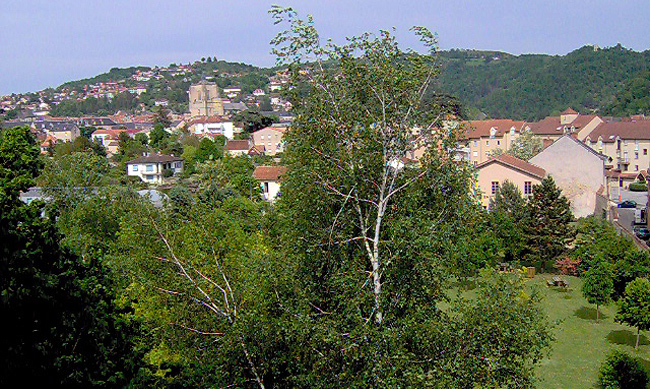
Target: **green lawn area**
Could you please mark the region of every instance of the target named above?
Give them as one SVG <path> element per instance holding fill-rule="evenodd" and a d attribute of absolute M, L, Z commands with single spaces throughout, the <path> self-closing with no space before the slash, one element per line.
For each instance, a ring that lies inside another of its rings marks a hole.
<path fill-rule="evenodd" d="M 555 339 L 553 343 L 550 357 L 542 362 L 538 370 L 539 383 L 537 387 L 541 389 L 554 388 L 594 388 L 600 367 L 610 350 L 617 349 L 627 352 L 631 355 L 641 359 L 647 370 L 650 366 L 650 340 L 642 335 L 639 350 L 635 352 L 636 329 L 613 322 L 618 308 L 614 302 L 600 309 L 600 322 L 595 324 L 596 310 L 595 305 L 589 304 L 582 296 L 581 290 L 582 280 L 575 277 L 563 277 L 569 281 L 570 287 L 567 292 L 557 288 L 547 288 L 545 282 L 551 275 L 538 276 L 527 283 L 538 286 L 545 297 L 543 304 L 551 321 L 558 322 L 553 332 Z"/>

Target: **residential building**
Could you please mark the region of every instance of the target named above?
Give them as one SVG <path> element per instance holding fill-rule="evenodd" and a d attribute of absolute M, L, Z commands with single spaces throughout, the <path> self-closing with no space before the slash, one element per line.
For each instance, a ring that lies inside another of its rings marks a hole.
<path fill-rule="evenodd" d="M 532 158 L 529 162 L 544 169 L 548 175 L 552 176 L 558 186 L 570 202 L 573 215 L 577 217 L 584 217 L 594 214 L 596 207 L 596 196 L 598 191 L 607 184 L 605 174 L 605 167 L 608 157 L 598 152 L 568 134 L 561 137 Z"/>
<path fill-rule="evenodd" d="M 253 146 L 249 138 L 246 140 L 228 140 L 225 146 L 225 150 L 228 155 L 232 156 L 247 155 Z"/>
<path fill-rule="evenodd" d="M 217 115 L 220 116 L 224 115 L 224 110 L 222 101 L 219 95 L 219 92 L 217 84 L 213 82 L 202 81 L 202 83 L 191 85 L 189 91 L 189 106 L 191 117 L 206 116 L 208 117 Z"/>
<path fill-rule="evenodd" d="M 469 161 L 475 165 L 480 164 L 490 159 L 491 154 L 498 149 L 505 151 L 509 149 L 514 141 L 525 128 L 526 122 L 507 119 L 495 119 L 493 120 L 480 120 L 470 121 L 464 124 L 468 128 L 465 140 L 466 146 L 469 150 Z"/>
<path fill-rule="evenodd" d="M 562 112 L 559 117 L 547 117 L 537 122 L 530 123 L 529 125 L 532 132 L 538 137 L 545 140 L 555 141 L 566 134 L 577 134 L 579 140 L 583 140 L 586 135 L 604 121 L 596 115 L 582 115 L 570 108 Z"/>
<path fill-rule="evenodd" d="M 476 166 L 478 177 L 477 186 L 481 196 L 481 203 L 487 210 L 490 202 L 498 192 L 506 180 L 511 182 L 519 188 L 524 196 L 528 196 L 532 194 L 532 187 L 542 181 L 546 174 L 544 169 L 528 162 L 506 154 L 488 160 Z"/>
<path fill-rule="evenodd" d="M 284 144 L 283 137 L 287 127 L 267 127 L 256 131 L 252 134 L 254 146 L 263 146 L 265 150 L 266 155 L 274 155 L 284 151 Z"/>
<path fill-rule="evenodd" d="M 286 168 L 283 166 L 260 166 L 255 169 L 253 176 L 254 178 L 260 181 L 261 186 L 264 199 L 272 203 L 280 196 L 280 188 L 282 175 L 286 174 Z"/>
<path fill-rule="evenodd" d="M 650 168 L 650 121 L 626 121 L 624 122 L 609 122 L 603 123 L 598 126 L 585 137 L 584 142 L 597 151 L 611 158 L 613 168 L 619 170 L 623 173 L 630 172 L 638 172 Z"/>
<path fill-rule="evenodd" d="M 152 184 L 162 184 L 164 181 L 165 175 L 175 175 L 181 173 L 183 169 L 183 159 L 178 157 L 163 155 L 152 155 L 141 157 L 127 162 L 127 176 L 137 176 L 143 181 Z"/>
<path fill-rule="evenodd" d="M 188 124 L 188 130 L 192 133 L 198 136 L 213 136 L 222 135 L 229 139 L 234 139 L 234 127 L 233 122 L 224 120 L 220 117 L 216 116 L 211 117 L 201 117 L 192 119 Z"/>

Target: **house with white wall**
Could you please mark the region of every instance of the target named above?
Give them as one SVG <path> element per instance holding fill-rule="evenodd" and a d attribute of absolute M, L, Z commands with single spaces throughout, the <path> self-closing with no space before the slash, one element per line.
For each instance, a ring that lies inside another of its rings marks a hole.
<path fill-rule="evenodd" d="M 254 178 L 260 181 L 260 186 L 261 186 L 264 199 L 272 203 L 273 203 L 280 193 L 280 186 L 282 175 L 286 173 L 286 167 L 282 166 L 260 166 L 255 169 L 253 176 Z"/>
<path fill-rule="evenodd" d="M 171 176 L 182 173 L 183 169 L 183 159 L 178 157 L 163 155 L 152 155 L 141 157 L 127 162 L 127 176 L 137 176 L 143 181 L 152 184 L 163 184 L 165 179 L 165 175 L 171 175 Z"/>

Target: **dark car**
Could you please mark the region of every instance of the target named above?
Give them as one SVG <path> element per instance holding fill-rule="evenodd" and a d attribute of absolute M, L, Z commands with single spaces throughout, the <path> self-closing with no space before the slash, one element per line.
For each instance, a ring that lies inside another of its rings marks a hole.
<path fill-rule="evenodd" d="M 619 209 L 620 208 L 636 208 L 637 203 L 635 201 L 629 200 L 625 200 L 617 205 Z"/>
<path fill-rule="evenodd" d="M 635 231 L 636 236 L 640 238 L 640 239 L 647 240 L 650 238 L 650 229 L 646 227 L 641 227 Z"/>

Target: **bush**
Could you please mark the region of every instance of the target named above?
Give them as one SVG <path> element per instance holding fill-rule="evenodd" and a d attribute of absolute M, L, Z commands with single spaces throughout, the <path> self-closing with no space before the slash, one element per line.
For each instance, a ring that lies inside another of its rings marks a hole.
<path fill-rule="evenodd" d="M 568 256 L 556 260 L 554 267 L 558 269 L 562 274 L 566 275 L 577 276 L 578 274 L 578 268 L 581 262 L 581 259 L 574 259 Z"/>
<path fill-rule="evenodd" d="M 632 191 L 636 191 L 640 192 L 647 191 L 648 187 L 647 188 L 647 184 L 645 181 L 641 181 L 639 182 L 635 182 L 630 184 L 629 186 L 629 190 Z"/>
<path fill-rule="evenodd" d="M 623 352 L 614 350 L 607 358 L 601 367 L 599 375 L 599 387 L 603 389 L 638 388 L 645 388 L 648 382 L 648 377 L 641 364 L 635 359 Z"/>

